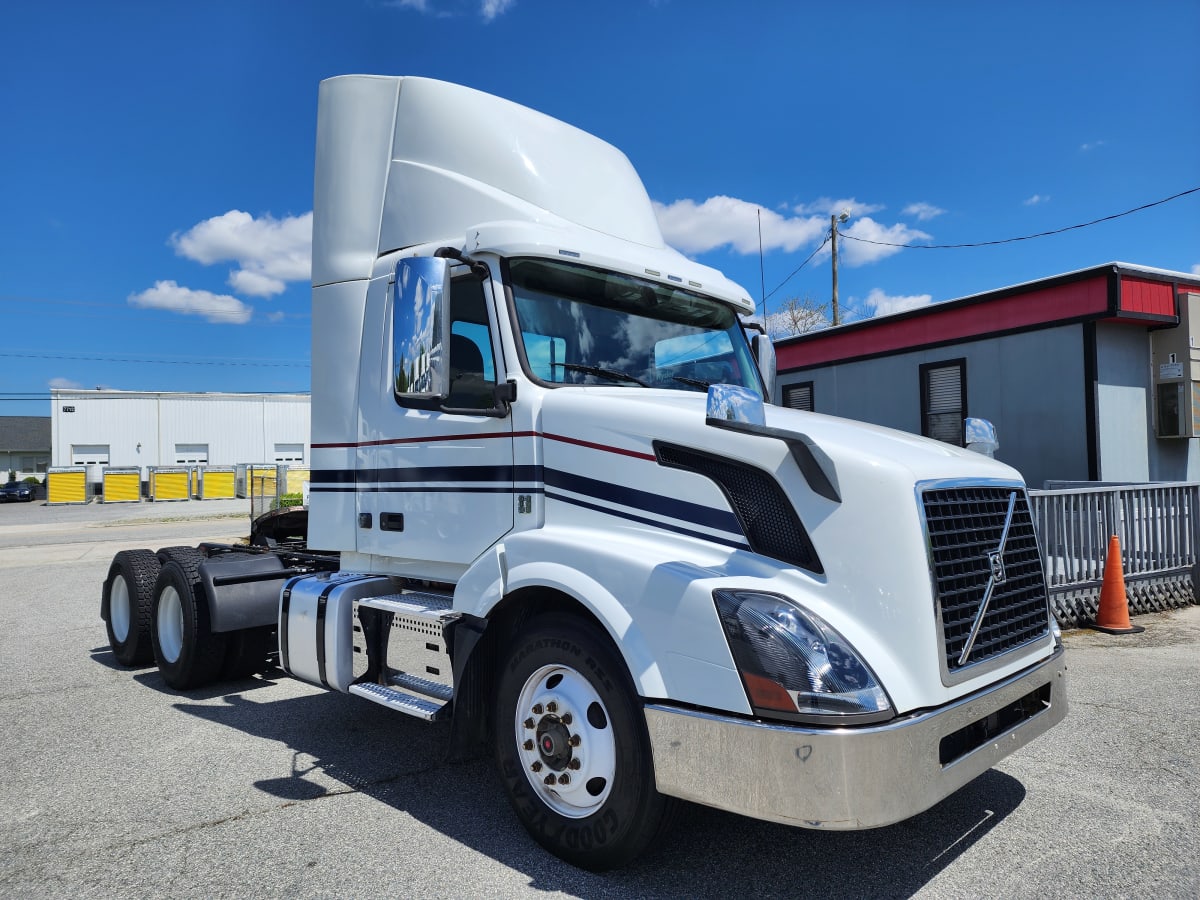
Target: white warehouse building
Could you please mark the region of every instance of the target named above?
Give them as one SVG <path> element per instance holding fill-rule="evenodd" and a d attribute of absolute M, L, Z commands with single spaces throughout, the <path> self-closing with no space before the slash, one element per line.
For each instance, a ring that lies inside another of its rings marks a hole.
<path fill-rule="evenodd" d="M 152 466 L 231 466 L 241 464 L 283 464 L 307 467 L 310 454 L 310 394 L 191 393 L 56 389 L 51 390 L 52 466 L 88 466 L 88 482 L 98 481 L 101 467 L 138 467 L 144 474 Z"/>

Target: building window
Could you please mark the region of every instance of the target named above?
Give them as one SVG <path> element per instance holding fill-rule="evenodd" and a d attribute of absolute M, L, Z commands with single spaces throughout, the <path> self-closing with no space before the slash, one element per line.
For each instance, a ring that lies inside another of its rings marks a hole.
<path fill-rule="evenodd" d="M 90 465 L 97 464 L 106 466 L 109 462 L 109 445 L 71 445 L 71 465 Z"/>
<path fill-rule="evenodd" d="M 278 464 L 289 464 L 293 463 L 300 464 L 304 462 L 304 444 L 300 443 L 276 443 L 274 446 L 274 462 Z"/>
<path fill-rule="evenodd" d="M 966 359 L 956 359 L 921 365 L 920 370 L 922 426 L 921 433 L 925 436 L 959 446 L 964 446 L 963 420 L 967 417 L 966 390 Z"/>
<path fill-rule="evenodd" d="M 175 444 L 175 463 L 181 465 L 185 464 L 208 465 L 208 444 Z"/>
<path fill-rule="evenodd" d="M 811 381 L 784 386 L 784 406 L 789 408 L 810 411 L 814 411 L 814 403 L 813 382 Z"/>

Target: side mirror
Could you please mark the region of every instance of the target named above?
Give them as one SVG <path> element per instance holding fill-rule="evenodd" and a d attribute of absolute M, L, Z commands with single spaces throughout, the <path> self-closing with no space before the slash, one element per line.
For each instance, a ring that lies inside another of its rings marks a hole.
<path fill-rule="evenodd" d="M 402 259 L 396 268 L 393 316 L 393 388 L 398 398 L 410 400 L 439 400 L 448 395 L 450 262 L 439 258 L 415 257 Z"/>
<path fill-rule="evenodd" d="M 765 402 L 773 403 L 777 364 L 776 355 L 774 345 L 769 335 L 765 333 L 755 334 L 752 343 L 752 348 L 764 383 L 765 393 Z"/>
<path fill-rule="evenodd" d="M 978 418 L 965 418 L 964 423 L 964 435 L 966 448 L 992 458 L 999 445 L 995 427 L 989 420 Z"/>

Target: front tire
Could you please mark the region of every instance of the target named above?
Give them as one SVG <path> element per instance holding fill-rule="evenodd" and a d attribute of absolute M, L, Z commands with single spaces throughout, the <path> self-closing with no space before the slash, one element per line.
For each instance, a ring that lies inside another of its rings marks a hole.
<path fill-rule="evenodd" d="M 151 623 L 151 633 L 154 656 L 161 674 L 168 685 L 179 690 L 199 687 L 214 681 L 220 674 L 225 659 L 227 635 L 211 632 L 209 611 L 198 575 L 198 566 L 202 557 L 198 551 L 181 552 L 180 548 L 170 548 L 172 552 L 163 554 L 166 559 L 155 583 Z"/>
<path fill-rule="evenodd" d="M 655 842 L 667 828 L 675 802 L 656 791 L 651 753 L 641 706 L 622 660 L 605 635 L 576 617 L 552 613 L 533 620 L 514 641 L 500 675 L 494 720 L 495 744 L 498 767 L 515 812 L 532 837 L 553 854 L 578 867 L 599 871 L 624 865 Z"/>
<path fill-rule="evenodd" d="M 118 662 L 125 666 L 145 665 L 153 660 L 150 630 L 153 589 L 160 570 L 160 563 L 155 554 L 147 550 L 132 550 L 116 553 L 102 589 L 102 611 L 110 646 Z"/>

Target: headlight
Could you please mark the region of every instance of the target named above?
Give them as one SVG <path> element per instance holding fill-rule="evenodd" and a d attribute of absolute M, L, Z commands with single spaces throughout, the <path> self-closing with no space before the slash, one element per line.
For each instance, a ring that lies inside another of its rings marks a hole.
<path fill-rule="evenodd" d="M 782 596 L 758 592 L 717 590 L 713 595 L 735 663 L 742 677 L 749 701 L 756 714 L 800 720 L 818 720 L 828 725 L 830 718 L 841 724 L 883 721 L 893 716 L 891 703 L 870 669 L 851 646 L 838 632 L 813 613 L 804 611 Z"/>

